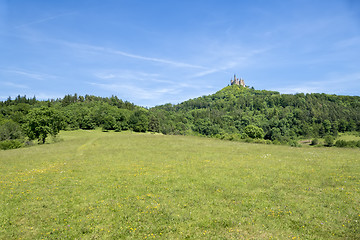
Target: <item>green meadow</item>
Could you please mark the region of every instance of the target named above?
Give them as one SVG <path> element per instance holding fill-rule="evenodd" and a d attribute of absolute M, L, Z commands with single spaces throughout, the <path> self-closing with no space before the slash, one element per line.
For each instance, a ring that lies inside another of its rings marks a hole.
<path fill-rule="evenodd" d="M 242 143 L 207 138 L 183 136 L 168 136 L 148 133 L 85 131 L 64 131 L 59 134 L 60 141 L 53 143 L 12 150 L 0 151 L 0 239 L 360 239 L 360 149 L 302 147 L 294 148 L 286 146 Z"/>

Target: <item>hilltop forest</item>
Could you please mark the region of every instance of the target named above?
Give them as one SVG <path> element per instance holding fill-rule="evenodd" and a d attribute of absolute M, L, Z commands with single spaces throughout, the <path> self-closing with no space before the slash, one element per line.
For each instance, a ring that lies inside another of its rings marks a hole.
<path fill-rule="evenodd" d="M 315 93 L 311 94 L 283 94 L 273 91 L 259 90 L 233 85 L 226 87 L 212 95 L 204 96 L 189 100 L 176 105 L 167 104 L 147 109 L 122 100 L 115 96 L 108 98 L 90 96 L 67 95 L 63 98 L 40 101 L 35 98 L 29 98 L 20 95 L 14 99 L 9 98 L 5 101 L 0 101 L 0 147 L 3 149 L 21 147 L 37 139 L 39 143 L 45 143 L 48 136 L 56 136 L 60 130 L 92 129 L 100 128 L 104 131 L 114 130 L 118 131 L 131 130 L 137 132 L 150 132 L 179 135 L 197 135 L 232 140 L 238 140 L 285 144 L 296 146 L 299 139 L 306 139 L 327 138 L 329 147 L 339 132 L 360 132 L 360 96 L 341 96 Z M 346 146 L 346 142 L 336 141 L 337 146 Z M 360 142 L 353 142 L 352 145 L 360 147 Z"/>

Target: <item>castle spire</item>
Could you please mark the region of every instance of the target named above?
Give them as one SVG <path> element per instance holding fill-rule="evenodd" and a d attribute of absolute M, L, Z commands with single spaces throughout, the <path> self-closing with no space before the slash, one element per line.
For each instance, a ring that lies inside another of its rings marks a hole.
<path fill-rule="evenodd" d="M 247 87 L 246 86 L 243 79 L 241 77 L 240 79 L 236 78 L 236 74 L 234 74 L 234 79 L 231 79 L 231 85 L 235 85 L 233 84 L 238 85 L 243 87 Z"/>

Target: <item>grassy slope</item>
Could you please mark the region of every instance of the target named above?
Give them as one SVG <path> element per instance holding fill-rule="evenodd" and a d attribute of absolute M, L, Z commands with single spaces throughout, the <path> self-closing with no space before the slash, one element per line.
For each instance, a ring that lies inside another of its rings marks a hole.
<path fill-rule="evenodd" d="M 190 238 L 239 239 L 353 239 L 360 238 L 359 224 L 360 220 L 360 162 L 358 149 L 321 148 L 291 148 L 284 146 L 248 144 L 193 137 L 89 131 L 61 132 L 62 142 L 0 152 L 0 239 L 76 239 L 118 239 L 131 238 L 138 239 L 153 238 L 176 239 Z"/>

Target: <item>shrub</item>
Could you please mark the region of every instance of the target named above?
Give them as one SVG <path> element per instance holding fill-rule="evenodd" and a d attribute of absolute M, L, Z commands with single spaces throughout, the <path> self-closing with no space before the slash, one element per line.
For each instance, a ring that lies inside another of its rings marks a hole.
<path fill-rule="evenodd" d="M 246 133 L 241 133 L 240 135 L 240 139 L 245 139 L 249 137 Z"/>
<path fill-rule="evenodd" d="M 311 145 L 318 145 L 319 144 L 319 140 L 316 138 L 314 138 L 311 142 L 310 146 Z"/>
<path fill-rule="evenodd" d="M 14 149 L 22 147 L 24 145 L 22 141 L 20 140 L 5 140 L 0 142 L 0 149 L 5 150 L 10 149 Z"/>
<path fill-rule="evenodd" d="M 335 144 L 336 147 L 346 147 L 347 146 L 347 142 L 344 140 L 337 140 Z"/>
<path fill-rule="evenodd" d="M 249 125 L 244 128 L 244 132 L 251 138 L 262 138 L 264 137 L 264 133 L 263 129 L 258 127 L 254 125 Z"/>
<path fill-rule="evenodd" d="M 254 140 L 251 138 L 246 138 L 244 141 L 248 143 L 252 143 Z"/>
<path fill-rule="evenodd" d="M 0 141 L 7 140 L 12 140 L 19 139 L 23 137 L 23 134 L 21 128 L 19 124 L 11 120 L 5 120 L 0 126 Z"/>
<path fill-rule="evenodd" d="M 353 148 L 357 147 L 357 141 L 348 141 L 347 144 L 348 146 Z"/>
<path fill-rule="evenodd" d="M 287 143 L 292 147 L 302 147 L 300 143 L 299 144 L 296 140 L 292 140 Z"/>
<path fill-rule="evenodd" d="M 263 139 L 254 139 L 254 141 L 252 142 L 260 144 L 265 144 L 265 140 Z"/>
<path fill-rule="evenodd" d="M 329 135 L 328 135 L 324 137 L 325 144 L 324 145 L 329 147 L 333 146 L 334 142 L 334 140 L 333 136 Z"/>

